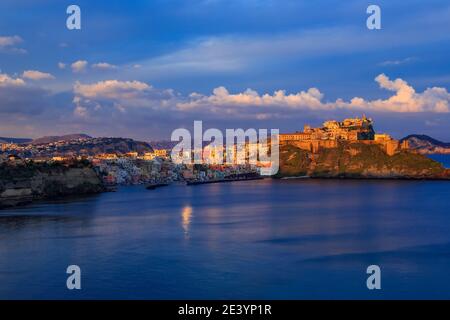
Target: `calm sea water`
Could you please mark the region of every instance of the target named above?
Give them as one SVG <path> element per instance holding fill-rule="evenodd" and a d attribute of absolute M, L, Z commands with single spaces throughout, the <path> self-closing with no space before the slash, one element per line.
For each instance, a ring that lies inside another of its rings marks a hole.
<path fill-rule="evenodd" d="M 41 203 L 17 209 L 0 211 L 0 298 L 58 299 L 103 298 L 147 299 L 248 298 L 258 299 L 337 298 L 450 298 L 450 182 L 428 181 L 409 181 L 263 180 L 187 187 L 179 185 L 149 191 L 141 187 L 125 187 L 114 193 L 49 203 Z M 366 267 L 374 263 L 382 268 L 382 290 L 374 292 L 366 288 Z M 66 290 L 66 267 L 73 263 L 82 268 L 82 291 Z"/>

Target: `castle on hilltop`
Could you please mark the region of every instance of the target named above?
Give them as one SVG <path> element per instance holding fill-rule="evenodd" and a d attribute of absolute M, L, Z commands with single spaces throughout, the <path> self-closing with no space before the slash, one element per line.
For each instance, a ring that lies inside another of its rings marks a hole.
<path fill-rule="evenodd" d="M 378 145 L 382 147 L 388 155 L 393 155 L 398 152 L 409 148 L 407 140 L 401 143 L 387 134 L 376 134 L 373 128 L 373 120 L 364 116 L 361 118 L 356 118 L 346 119 L 341 122 L 334 120 L 324 122 L 322 127 L 317 128 L 313 128 L 308 125 L 305 126 L 303 132 L 298 132 L 279 135 L 280 144 L 290 144 L 313 153 L 317 153 L 320 148 L 337 148 L 340 141 L 341 142 L 372 144 Z"/>

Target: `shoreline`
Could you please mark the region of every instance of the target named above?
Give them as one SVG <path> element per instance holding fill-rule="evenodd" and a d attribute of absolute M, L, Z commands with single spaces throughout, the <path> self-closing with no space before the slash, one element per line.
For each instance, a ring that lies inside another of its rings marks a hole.
<path fill-rule="evenodd" d="M 208 181 L 186 182 L 185 184 L 174 182 L 169 184 L 165 184 L 165 186 L 178 185 L 189 186 L 193 186 L 207 184 L 212 184 L 241 181 L 248 181 L 267 180 L 269 179 L 281 181 L 287 181 L 291 180 L 298 181 L 308 180 L 349 181 L 404 181 L 419 182 L 434 181 L 438 182 L 450 181 L 450 178 L 427 178 L 395 177 L 325 177 L 303 176 L 297 177 L 267 177 L 269 178 L 261 177 L 257 177 L 245 179 L 229 179 Z M 100 195 L 100 194 L 110 192 L 109 190 L 104 190 L 104 191 L 92 193 L 81 193 L 64 195 L 60 195 L 42 198 L 36 198 L 29 201 L 24 200 L 22 201 L 15 199 L 16 204 L 4 206 L 0 206 L 0 216 L 2 211 L 26 207 L 37 203 L 44 204 L 50 204 L 55 201 L 62 201 L 66 200 L 70 202 L 72 200 L 76 201 L 81 198 Z M 140 185 L 130 185 L 116 186 L 114 191 L 118 191 L 123 187 L 135 187 L 146 188 L 145 183 Z"/>

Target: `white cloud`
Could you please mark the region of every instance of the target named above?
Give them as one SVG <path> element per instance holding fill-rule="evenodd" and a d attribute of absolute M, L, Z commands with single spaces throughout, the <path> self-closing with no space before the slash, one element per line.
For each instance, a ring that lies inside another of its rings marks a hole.
<path fill-rule="evenodd" d="M 49 73 L 47 73 L 35 70 L 28 70 L 23 72 L 22 77 L 25 78 L 33 80 L 45 80 L 54 79 L 55 77 Z"/>
<path fill-rule="evenodd" d="M 147 84 L 142 82 L 136 81 L 128 81 L 124 82 L 116 80 L 106 80 L 108 81 L 103 81 L 92 84 L 85 85 L 78 83 L 75 84 L 74 89 L 75 94 L 79 95 L 86 98 L 97 98 L 120 99 L 124 99 L 135 98 L 142 92 L 147 90 L 152 87 Z"/>
<path fill-rule="evenodd" d="M 24 86 L 25 84 L 24 80 L 17 78 L 15 79 L 6 74 L 0 74 L 0 87 L 19 86 Z"/>
<path fill-rule="evenodd" d="M 72 63 L 71 67 L 73 72 L 76 73 L 80 73 L 85 71 L 88 65 L 88 62 L 85 60 L 79 60 L 73 63 Z"/>
<path fill-rule="evenodd" d="M 198 114 L 205 117 L 260 119 L 291 117 L 304 111 L 323 111 L 352 110 L 378 112 L 407 113 L 429 112 L 434 113 L 449 113 L 450 95 L 445 88 L 432 87 L 419 94 L 405 81 L 401 79 L 390 80 L 386 75 L 381 74 L 375 78 L 381 88 L 395 93 L 387 99 L 367 100 L 356 96 L 348 101 L 341 99 L 334 101 L 324 101 L 324 95 L 317 87 L 295 93 L 288 93 L 284 90 L 279 90 L 272 93 L 260 94 L 254 90 L 248 89 L 240 93 L 231 93 L 224 87 L 215 88 L 210 96 L 196 93 L 186 96 L 176 93 L 172 90 L 159 90 L 146 83 L 138 81 L 126 81 L 110 80 L 89 84 L 78 83 L 74 86 L 76 113 L 85 115 L 91 112 L 102 110 L 106 107 L 112 107 L 121 112 L 125 112 L 129 109 L 138 107 L 158 112 L 168 111 L 177 114 Z"/>
<path fill-rule="evenodd" d="M 61 62 L 58 63 L 58 68 L 61 69 L 65 69 L 66 68 L 66 64 Z"/>
<path fill-rule="evenodd" d="M 209 110 L 224 114 L 233 112 L 233 109 L 240 108 L 241 112 L 250 109 L 254 112 L 264 111 L 266 112 L 269 107 L 272 113 L 277 113 L 283 110 L 319 110 L 354 109 L 375 111 L 400 112 L 429 112 L 446 113 L 450 111 L 449 107 L 450 103 L 450 95 L 445 88 L 441 88 L 435 87 L 426 89 L 423 93 L 416 93 L 413 87 L 409 85 L 406 81 L 399 79 L 392 81 L 384 74 L 381 74 L 374 79 L 379 83 L 381 89 L 382 88 L 396 93 L 387 99 L 368 101 L 362 98 L 356 97 L 347 102 L 342 99 L 338 99 L 334 102 L 324 102 L 322 93 L 316 88 L 311 88 L 307 90 L 292 94 L 288 94 L 283 90 L 276 91 L 272 94 L 266 94 L 260 95 L 255 91 L 248 88 L 245 92 L 234 94 L 230 94 L 226 88 L 222 87 L 216 88 L 211 95 L 207 96 L 195 93 L 190 95 L 188 101 L 177 103 L 178 108 L 182 110 Z"/>
<path fill-rule="evenodd" d="M 173 90 L 159 90 L 154 88 L 150 85 L 139 81 L 129 81 L 107 80 L 91 84 L 86 84 L 76 83 L 73 90 L 75 95 L 74 102 L 76 106 L 75 112 L 76 114 L 85 116 L 92 112 L 104 110 L 104 107 L 112 107 L 116 110 L 123 112 L 130 108 L 143 108 L 151 110 L 160 110 L 176 106 L 176 97 Z"/>
<path fill-rule="evenodd" d="M 117 69 L 117 66 L 104 62 L 100 62 L 92 65 L 92 68 L 99 70 L 112 70 Z"/>
<path fill-rule="evenodd" d="M 0 36 L 0 47 L 4 47 L 13 46 L 22 42 L 23 40 L 18 36 Z"/>
<path fill-rule="evenodd" d="M 414 88 L 405 81 L 399 78 L 393 81 L 389 79 L 386 75 L 381 74 L 375 78 L 381 88 L 395 92 L 395 94 L 387 99 L 381 100 L 366 101 L 361 98 L 353 98 L 347 107 L 354 108 L 368 109 L 378 111 L 403 112 L 427 112 L 446 113 L 450 112 L 450 95 L 445 88 L 436 87 L 428 88 L 423 93 L 417 93 Z"/>
<path fill-rule="evenodd" d="M 35 85 L 30 86 L 22 78 L 15 78 L 5 74 L 0 74 L 0 119 L 3 120 L 2 125 L 11 124 L 4 120 L 7 117 L 19 116 L 20 115 L 24 117 L 32 115 L 40 114 L 45 108 L 51 104 L 48 99 L 50 95 L 48 91 Z"/>
<path fill-rule="evenodd" d="M 389 60 L 379 63 L 380 66 L 396 66 L 411 63 L 417 60 L 417 58 L 413 57 L 408 57 L 403 59 L 397 60 Z"/>
<path fill-rule="evenodd" d="M 23 42 L 22 38 L 16 35 L 14 36 L 0 36 L 0 50 L 6 51 L 9 52 L 22 53 L 26 53 L 26 49 L 18 48 L 17 45 Z"/>

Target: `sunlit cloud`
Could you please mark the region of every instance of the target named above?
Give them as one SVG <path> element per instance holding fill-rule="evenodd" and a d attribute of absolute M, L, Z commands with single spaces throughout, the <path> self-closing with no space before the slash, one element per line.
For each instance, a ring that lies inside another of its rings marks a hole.
<path fill-rule="evenodd" d="M 80 73 L 85 71 L 88 65 L 88 62 L 85 60 L 79 60 L 73 63 L 72 63 L 71 67 L 73 72 L 76 73 Z"/>
<path fill-rule="evenodd" d="M 99 63 L 93 64 L 92 67 L 93 69 L 102 70 L 113 70 L 117 69 L 117 66 L 115 65 L 110 64 L 105 62 L 101 62 Z"/>
<path fill-rule="evenodd" d="M 14 35 L 16 36 L 0 36 L 0 51 L 10 52 L 17 53 L 26 53 L 26 50 L 18 47 L 17 45 L 22 44 L 23 40 L 20 36 Z"/>
<path fill-rule="evenodd" d="M 0 87 L 8 87 L 23 86 L 25 85 L 25 81 L 23 79 L 10 77 L 9 75 L 5 74 L 0 74 Z"/>
<path fill-rule="evenodd" d="M 405 81 L 401 79 L 397 79 L 392 82 L 385 74 L 381 74 L 374 79 L 378 82 L 380 88 L 395 92 L 395 94 L 387 99 L 371 100 L 366 100 L 362 98 L 356 97 L 347 102 L 342 99 L 338 99 L 333 102 L 323 102 L 324 94 L 316 88 L 311 88 L 306 91 L 301 91 L 297 93 L 287 94 L 285 90 L 280 90 L 276 91 L 272 94 L 260 94 L 254 90 L 248 89 L 241 93 L 231 94 L 226 88 L 222 87 L 216 88 L 212 95 L 190 94 L 188 102 L 182 102 L 178 103 L 178 107 L 183 110 L 204 109 L 210 109 L 219 112 L 227 113 L 233 108 L 240 108 L 242 112 L 246 108 L 253 107 L 253 111 L 260 109 L 266 112 L 268 111 L 263 107 L 271 107 L 273 112 L 276 113 L 281 109 L 316 110 L 356 109 L 363 110 L 397 112 L 432 112 L 445 113 L 449 111 L 450 96 L 446 89 L 437 87 L 429 88 L 421 93 L 417 93 L 414 88 Z"/>
<path fill-rule="evenodd" d="M 55 79 L 55 77 L 49 73 L 47 73 L 35 70 L 28 70 L 23 72 L 22 77 L 27 79 L 34 80 L 46 80 Z"/>

